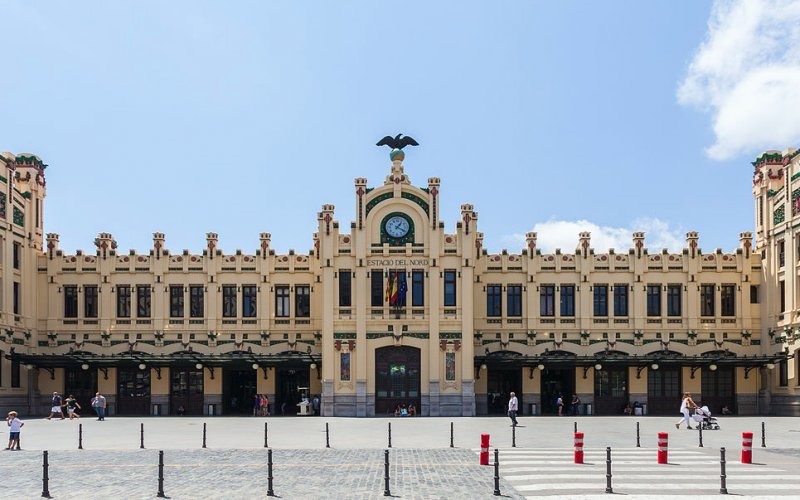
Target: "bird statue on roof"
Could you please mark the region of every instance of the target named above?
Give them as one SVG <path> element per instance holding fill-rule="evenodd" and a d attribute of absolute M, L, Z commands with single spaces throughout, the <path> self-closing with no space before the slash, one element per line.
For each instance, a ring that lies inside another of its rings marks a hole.
<path fill-rule="evenodd" d="M 381 146 L 385 145 L 391 148 L 390 157 L 391 161 L 402 161 L 404 158 L 404 153 L 402 149 L 407 146 L 417 146 L 419 145 L 416 140 L 409 136 L 403 136 L 403 134 L 398 134 L 396 137 L 386 136 L 379 141 L 375 146 Z"/>

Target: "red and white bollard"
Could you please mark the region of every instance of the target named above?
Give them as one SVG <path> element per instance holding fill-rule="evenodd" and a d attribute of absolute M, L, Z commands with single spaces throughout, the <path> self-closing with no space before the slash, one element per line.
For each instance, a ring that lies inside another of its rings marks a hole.
<path fill-rule="evenodd" d="M 752 464 L 752 448 L 753 432 L 743 432 L 742 435 L 741 463 L 746 464 Z"/>
<path fill-rule="evenodd" d="M 481 434 L 481 444 L 480 461 L 480 465 L 489 465 L 489 458 L 490 434 Z"/>
<path fill-rule="evenodd" d="M 660 432 L 658 435 L 658 442 L 657 463 L 662 464 L 668 464 L 668 433 Z"/>
<path fill-rule="evenodd" d="M 574 432 L 574 464 L 584 464 L 584 454 L 583 447 L 584 433 L 580 432 Z"/>

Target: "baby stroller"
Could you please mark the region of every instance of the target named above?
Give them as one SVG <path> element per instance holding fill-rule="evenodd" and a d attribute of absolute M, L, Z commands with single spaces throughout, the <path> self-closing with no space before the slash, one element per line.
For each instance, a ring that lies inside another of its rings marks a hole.
<path fill-rule="evenodd" d="M 703 430 L 719 430 L 720 428 L 716 418 L 712 416 L 708 406 L 704 406 L 696 408 L 693 418 Z"/>

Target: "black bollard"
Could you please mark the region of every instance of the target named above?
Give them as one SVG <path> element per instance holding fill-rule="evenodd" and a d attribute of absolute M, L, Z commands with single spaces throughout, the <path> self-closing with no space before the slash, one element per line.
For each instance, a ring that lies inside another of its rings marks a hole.
<path fill-rule="evenodd" d="M 494 477 L 494 493 L 493 491 L 494 496 L 499 496 L 501 495 L 499 483 L 499 450 L 495 449 Z"/>
<path fill-rule="evenodd" d="M 82 424 L 79 424 L 78 449 L 83 449 L 82 444 Z"/>
<path fill-rule="evenodd" d="M 40 497 L 51 498 L 49 490 L 49 470 L 48 455 L 48 451 L 44 450 L 43 453 L 43 476 L 42 474 L 43 489 Z"/>
<path fill-rule="evenodd" d="M 391 426 L 391 422 L 389 422 L 388 425 L 388 448 L 391 448 L 392 446 L 392 439 Z"/>
<path fill-rule="evenodd" d="M 267 448 L 268 448 L 268 424 L 266 421 L 264 424 L 264 447 Z"/>
<path fill-rule="evenodd" d="M 450 447 L 453 448 L 454 446 L 454 426 L 453 422 L 451 422 L 450 429 Z"/>
<path fill-rule="evenodd" d="M 702 423 L 701 423 L 698 428 L 699 443 L 699 447 L 703 447 L 703 427 Z"/>
<path fill-rule="evenodd" d="M 636 425 L 636 446 L 637 448 L 641 447 L 640 442 L 640 424 L 637 420 Z"/>
<path fill-rule="evenodd" d="M 725 454 L 726 450 L 723 446 L 720 450 L 720 465 L 721 469 L 720 478 L 721 483 L 720 490 L 720 494 L 728 494 L 726 483 L 726 465 Z"/>
<path fill-rule="evenodd" d="M 607 456 L 606 459 L 606 464 L 607 468 L 606 473 L 606 486 L 605 493 L 613 493 L 611 481 L 612 476 L 611 469 L 611 448 L 607 446 L 606 451 Z"/>
<path fill-rule="evenodd" d="M 326 422 L 325 426 L 327 427 L 325 429 L 326 433 L 326 448 L 330 448 L 329 433 L 329 423 Z"/>
<path fill-rule="evenodd" d="M 206 448 L 206 433 L 207 435 L 206 423 L 204 423 L 203 426 L 202 446 L 202 448 Z"/>
<path fill-rule="evenodd" d="M 762 421 L 761 428 L 761 447 L 766 447 L 765 438 L 765 422 Z"/>
<path fill-rule="evenodd" d="M 142 422 L 140 425 L 140 449 L 144 449 L 145 448 L 144 443 L 144 426 Z"/>
<path fill-rule="evenodd" d="M 574 432 L 576 433 L 578 432 L 578 428 L 576 420 L 574 423 Z"/>
<path fill-rule="evenodd" d="M 512 426 L 512 447 L 516 447 L 516 425 Z"/>
<path fill-rule="evenodd" d="M 391 496 L 389 483 L 390 479 L 389 472 L 389 451 L 385 449 L 385 485 L 384 496 Z"/>
<path fill-rule="evenodd" d="M 267 496 L 275 496 L 273 488 L 273 466 L 272 449 L 268 449 L 268 487 Z"/>
<path fill-rule="evenodd" d="M 163 450 L 159 452 L 158 478 L 158 490 L 157 497 L 162 498 L 166 498 L 164 491 L 164 454 Z"/>

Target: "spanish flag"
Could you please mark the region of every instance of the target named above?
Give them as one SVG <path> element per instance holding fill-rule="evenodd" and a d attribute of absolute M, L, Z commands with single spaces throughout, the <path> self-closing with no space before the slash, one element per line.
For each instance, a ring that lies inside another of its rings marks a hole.
<path fill-rule="evenodd" d="M 390 302 L 391 305 L 392 286 L 393 287 L 392 273 L 390 272 L 389 272 L 385 290 L 385 301 Z"/>
<path fill-rule="evenodd" d="M 391 294 L 390 305 L 396 305 L 396 304 L 398 297 L 398 273 L 395 271 L 392 281 L 392 290 Z"/>

